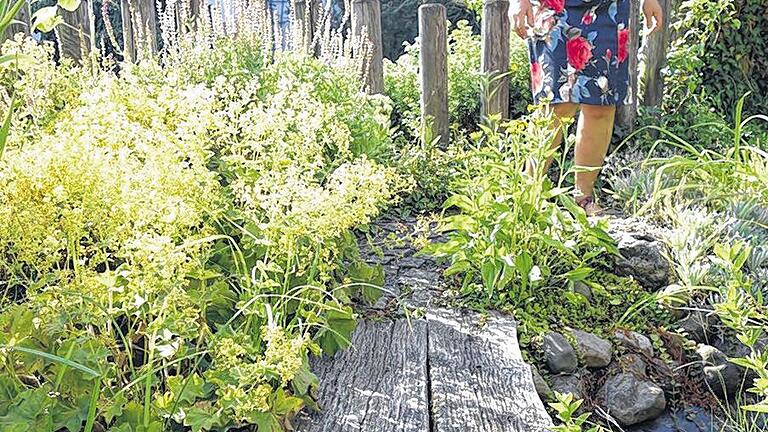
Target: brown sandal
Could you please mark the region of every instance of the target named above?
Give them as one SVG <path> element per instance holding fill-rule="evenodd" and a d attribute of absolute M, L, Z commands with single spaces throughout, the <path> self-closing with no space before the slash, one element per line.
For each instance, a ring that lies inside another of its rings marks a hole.
<path fill-rule="evenodd" d="M 592 196 L 583 196 L 576 199 L 576 203 L 583 209 L 588 217 L 597 216 L 601 215 L 603 213 L 603 209 L 597 204 Z"/>

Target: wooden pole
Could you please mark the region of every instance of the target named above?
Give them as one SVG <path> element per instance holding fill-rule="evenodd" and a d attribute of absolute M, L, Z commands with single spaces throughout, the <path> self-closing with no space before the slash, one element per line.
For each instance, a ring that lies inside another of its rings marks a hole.
<path fill-rule="evenodd" d="M 141 31 L 135 32 L 138 34 L 143 36 L 145 44 L 146 42 L 153 53 L 157 53 L 158 49 L 157 32 L 157 13 L 155 4 L 155 0 L 134 0 L 136 3 L 138 19 L 136 21 L 141 27 Z"/>
<path fill-rule="evenodd" d="M 630 1 L 630 15 L 629 22 L 630 36 L 628 52 L 635 55 L 629 55 L 628 60 L 629 76 L 630 82 L 628 91 L 629 104 L 620 105 L 617 110 L 616 121 L 619 126 L 627 132 L 633 132 L 637 118 L 638 80 L 639 71 L 638 68 L 638 55 L 640 36 L 640 8 L 639 1 Z"/>
<path fill-rule="evenodd" d="M 134 22 L 132 18 L 132 5 L 131 0 L 121 0 L 120 4 L 121 8 L 122 32 L 123 36 L 123 49 L 124 61 L 132 62 L 136 61 L 135 39 L 133 26 Z"/>
<path fill-rule="evenodd" d="M 300 40 L 300 48 L 306 53 L 310 53 L 313 37 L 313 25 L 311 9 L 311 3 L 308 4 L 307 0 L 294 0 L 293 6 L 293 10 L 295 22 L 298 28 L 298 32 Z"/>
<path fill-rule="evenodd" d="M 19 23 L 12 23 L 7 27 L 2 39 L 2 41 L 13 38 L 14 35 L 18 33 L 23 33 L 29 36 L 31 27 L 30 22 L 30 7 L 29 2 L 25 2 L 25 3 L 13 19 Z"/>
<path fill-rule="evenodd" d="M 198 22 L 201 18 L 201 0 L 190 0 L 190 4 L 189 13 L 191 21 L 191 31 L 198 31 Z"/>
<path fill-rule="evenodd" d="M 92 46 L 96 42 L 90 40 L 92 35 L 90 24 L 89 7 L 92 6 L 90 1 L 83 1 L 77 9 L 71 12 L 60 8 L 59 12 L 62 19 L 67 25 L 62 25 L 57 28 L 57 33 L 59 45 L 59 52 L 62 57 L 68 57 L 77 60 L 83 60 L 83 46 L 87 49 Z"/>
<path fill-rule="evenodd" d="M 423 130 L 431 132 L 431 139 L 439 138 L 439 144 L 443 149 L 447 146 L 450 138 L 449 129 L 448 95 L 447 78 L 447 49 L 446 8 L 441 4 L 426 4 L 419 7 L 418 11 L 419 25 L 419 34 L 421 42 L 420 63 L 421 97 L 422 125 Z"/>
<path fill-rule="evenodd" d="M 483 117 L 500 114 L 503 120 L 509 117 L 509 84 L 507 74 L 509 68 L 510 48 L 510 27 L 508 14 L 509 8 L 509 0 L 485 0 L 483 7 L 483 17 L 481 25 L 481 37 L 482 41 L 481 54 L 481 71 L 489 80 L 485 95 L 483 96 L 481 113 Z"/>
<path fill-rule="evenodd" d="M 645 68 L 643 73 L 644 89 L 642 102 L 644 106 L 655 107 L 660 107 L 663 99 L 663 78 L 660 71 L 666 66 L 666 57 L 669 45 L 670 37 L 670 29 L 669 22 L 671 14 L 672 0 L 658 0 L 663 10 L 663 23 L 662 28 L 658 29 L 655 33 L 646 37 L 644 42 L 645 62 Z"/>
<path fill-rule="evenodd" d="M 366 86 L 367 91 L 372 94 L 382 93 L 384 88 L 383 71 L 383 52 L 381 26 L 381 16 L 379 0 L 352 0 L 352 32 L 353 42 L 359 55 L 361 50 L 366 53 L 367 61 L 367 71 L 365 72 Z"/>

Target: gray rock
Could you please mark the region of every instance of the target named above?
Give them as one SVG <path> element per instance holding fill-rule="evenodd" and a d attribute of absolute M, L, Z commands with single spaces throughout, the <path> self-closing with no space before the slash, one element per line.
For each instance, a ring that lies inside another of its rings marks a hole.
<path fill-rule="evenodd" d="M 735 394 L 751 386 L 751 382 L 747 378 L 747 372 L 744 368 L 729 361 L 727 356 L 720 350 L 712 346 L 703 344 L 699 344 L 697 348 L 697 352 L 701 358 L 705 382 L 713 393 L 719 397 L 731 399 Z"/>
<path fill-rule="evenodd" d="M 559 333 L 553 332 L 546 335 L 543 343 L 546 362 L 550 371 L 554 373 L 571 372 L 575 371 L 578 365 L 578 360 L 576 352 L 565 337 Z"/>
<path fill-rule="evenodd" d="M 670 268 L 668 262 L 663 255 L 661 243 L 651 237 L 635 234 L 624 233 L 619 240 L 618 245 L 620 256 L 617 260 L 615 266 L 616 273 L 622 276 L 632 276 L 642 285 L 647 288 L 654 289 L 662 288 L 668 284 Z"/>
<path fill-rule="evenodd" d="M 552 393 L 552 390 L 545 380 L 540 374 L 536 367 L 532 366 L 531 368 L 534 386 L 538 395 L 544 399 L 549 398 Z"/>
<path fill-rule="evenodd" d="M 572 374 L 563 374 L 550 377 L 551 390 L 565 394 L 569 393 L 573 395 L 575 399 L 582 399 L 586 396 L 586 392 L 583 380 L 580 376 Z"/>
<path fill-rule="evenodd" d="M 624 347 L 637 350 L 649 357 L 653 357 L 654 353 L 654 349 L 652 343 L 649 338 L 637 332 L 618 329 L 614 334 L 615 339 Z"/>
<path fill-rule="evenodd" d="M 641 377 L 645 376 L 647 371 L 647 363 L 642 359 L 640 355 L 636 354 L 627 354 L 618 359 L 619 364 L 623 370 L 634 374 Z"/>
<path fill-rule="evenodd" d="M 663 390 L 653 383 L 629 373 L 622 373 L 609 377 L 598 393 L 598 397 L 608 413 L 623 426 L 629 426 L 656 418 L 663 413 L 666 407 L 666 400 Z"/>
<path fill-rule="evenodd" d="M 583 296 L 589 302 L 591 302 L 593 298 L 591 288 L 584 282 L 579 281 L 574 283 L 573 290 L 574 292 Z"/>
<path fill-rule="evenodd" d="M 590 333 L 578 330 L 572 330 L 571 333 L 575 341 L 577 351 L 580 355 L 586 366 L 594 368 L 604 367 L 610 364 L 613 352 L 612 344 L 608 341 Z"/>
<path fill-rule="evenodd" d="M 699 311 L 693 311 L 686 317 L 678 322 L 678 326 L 686 333 L 690 339 L 700 343 L 708 343 L 710 334 L 713 328 L 717 323 L 717 319 L 714 315 Z"/>
<path fill-rule="evenodd" d="M 720 421 L 712 415 L 711 409 L 707 409 L 698 407 L 688 407 L 684 409 L 667 411 L 661 416 L 656 419 L 627 429 L 626 432 L 710 432 L 723 430 Z"/>

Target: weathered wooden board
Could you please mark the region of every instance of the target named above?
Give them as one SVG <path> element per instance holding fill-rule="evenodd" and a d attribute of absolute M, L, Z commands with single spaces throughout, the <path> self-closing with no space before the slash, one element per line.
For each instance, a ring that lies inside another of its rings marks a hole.
<path fill-rule="evenodd" d="M 361 321 L 353 337 L 353 347 L 337 354 L 334 358 L 320 360 L 313 367 L 320 380 L 319 402 L 323 411 L 298 418 L 295 426 L 298 432 L 341 432 L 354 431 L 377 432 L 424 432 L 430 430 L 427 388 L 427 329 L 425 320 L 385 319 L 378 321 Z"/>
<path fill-rule="evenodd" d="M 500 315 L 493 315 L 485 321 L 485 325 L 479 327 L 480 315 L 463 313 L 444 309 L 438 309 L 427 312 L 429 335 L 429 369 L 433 432 L 440 432 L 524 432 L 546 431 L 552 424 L 534 388 L 530 368 L 522 359 L 518 346 L 515 322 Z"/>

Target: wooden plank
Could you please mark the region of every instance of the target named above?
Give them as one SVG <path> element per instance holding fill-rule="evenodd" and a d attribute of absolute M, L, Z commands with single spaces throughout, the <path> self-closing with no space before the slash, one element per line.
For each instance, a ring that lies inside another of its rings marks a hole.
<path fill-rule="evenodd" d="M 425 320 L 409 320 L 401 319 L 364 320 L 360 322 L 353 336 L 353 347 L 339 353 L 334 357 L 322 359 L 313 363 L 313 369 L 320 380 L 319 401 L 322 412 L 298 416 L 294 425 L 298 432 L 348 432 L 353 431 L 376 432 L 422 432 L 430 430 L 427 391 L 427 328 Z"/>
<path fill-rule="evenodd" d="M 627 60 L 628 64 L 630 81 L 629 90 L 630 104 L 620 105 L 617 110 L 617 123 L 621 127 L 628 133 L 634 130 L 637 118 L 638 92 L 639 73 L 638 66 L 638 55 L 640 40 L 640 30 L 641 26 L 640 17 L 640 1 L 630 1 L 630 15 L 629 19 L 630 39 L 628 51 L 630 54 Z"/>
<path fill-rule="evenodd" d="M 508 118 L 509 112 L 509 82 L 507 74 L 509 68 L 510 46 L 509 0 L 485 0 L 483 7 L 483 17 L 481 23 L 481 72 L 488 78 L 487 87 L 481 101 L 481 116 L 486 117 L 493 115 L 501 115 L 502 120 Z"/>
<path fill-rule="evenodd" d="M 383 71 L 383 52 L 381 28 L 381 16 L 379 0 L 353 0 L 351 22 L 353 39 L 357 55 L 360 56 L 361 51 L 365 53 L 366 67 L 365 75 L 366 89 L 371 94 L 381 94 L 384 88 Z"/>
<path fill-rule="evenodd" d="M 645 65 L 643 73 L 644 88 L 642 102 L 643 106 L 654 107 L 660 107 L 663 99 L 663 78 L 660 71 L 666 66 L 666 58 L 670 40 L 670 21 L 672 4 L 672 0 L 658 0 L 663 10 L 663 22 L 662 27 L 653 34 L 646 36 L 643 48 L 645 55 L 644 61 Z"/>
<path fill-rule="evenodd" d="M 518 346 L 515 322 L 510 318 L 492 314 L 480 327 L 481 315 L 473 313 L 460 314 L 453 310 L 436 309 L 428 312 L 430 397 L 432 408 L 433 432 L 531 432 L 548 430 L 553 424 L 535 390 L 530 366 L 523 362 Z"/>
<path fill-rule="evenodd" d="M 429 139 L 439 139 L 440 146 L 446 148 L 450 140 L 449 125 L 447 71 L 447 49 L 446 8 L 441 4 L 426 4 L 419 7 L 418 11 L 419 21 L 419 34 L 421 42 L 420 57 L 421 102 L 422 122 L 422 129 L 430 133 Z"/>

